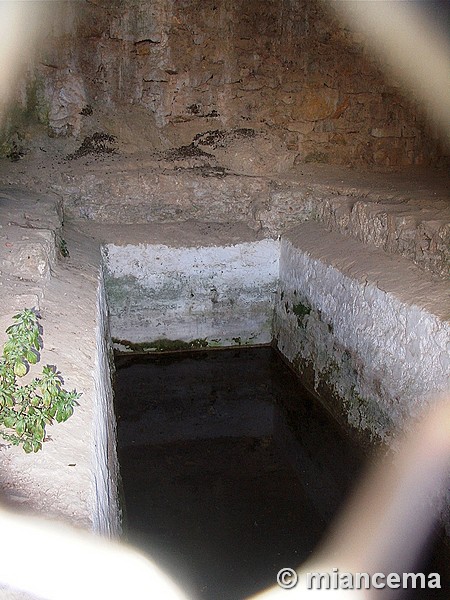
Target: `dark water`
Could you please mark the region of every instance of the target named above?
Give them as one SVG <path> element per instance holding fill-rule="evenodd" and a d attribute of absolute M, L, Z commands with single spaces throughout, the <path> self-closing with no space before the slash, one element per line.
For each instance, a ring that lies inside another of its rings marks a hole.
<path fill-rule="evenodd" d="M 152 356 L 118 356 L 116 389 L 118 420 L 119 455 L 125 502 L 127 539 L 154 557 L 193 598 L 205 600 L 239 600 L 275 584 L 277 572 L 283 567 L 295 568 L 309 556 L 320 540 L 337 508 L 357 478 L 363 464 L 362 454 L 337 428 L 323 409 L 304 390 L 299 380 L 287 367 L 272 348 L 266 347 Z"/>

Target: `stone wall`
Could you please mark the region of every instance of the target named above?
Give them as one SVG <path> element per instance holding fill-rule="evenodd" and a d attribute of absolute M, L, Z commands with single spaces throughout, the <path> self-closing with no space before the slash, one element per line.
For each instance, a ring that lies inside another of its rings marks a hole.
<path fill-rule="evenodd" d="M 116 245 L 108 244 L 104 249 L 107 294 L 111 305 L 111 331 L 119 349 L 157 351 L 240 345 L 268 344 L 272 339 L 272 317 L 278 277 L 279 242 L 268 239 L 257 242 L 249 242 L 225 246 L 211 246 L 171 247 L 159 244 Z"/>
<path fill-rule="evenodd" d="M 145 138 L 146 129 L 159 128 L 162 139 L 188 141 L 199 131 L 251 127 L 268 131 L 279 139 L 299 162 L 319 162 L 372 168 L 414 165 L 441 165 L 446 152 L 415 99 L 402 92 L 395 81 L 386 79 L 379 64 L 370 58 L 364 39 L 342 27 L 318 0 L 228 0 L 224 3 L 213 0 L 128 0 L 124 1 L 97 0 L 74 2 L 52 2 L 46 18 L 54 25 L 29 76 L 28 87 L 22 85 L 21 98 L 24 106 L 47 124 L 52 135 L 79 134 L 85 124 L 102 110 L 111 128 L 123 134 L 127 120 L 135 110 L 138 117 L 132 128 L 135 138 Z M 128 107 L 126 116 L 120 114 L 119 107 Z"/>
<path fill-rule="evenodd" d="M 447 283 L 429 280 L 404 258 L 384 255 L 376 248 L 362 248 L 359 242 L 324 230 L 321 224 L 308 221 L 282 237 L 280 255 L 280 284 L 275 306 L 274 331 L 277 347 L 310 390 L 319 394 L 322 402 L 336 419 L 368 448 L 381 444 L 396 451 L 399 433 L 408 430 L 412 423 L 436 397 L 439 392 L 448 393 L 450 382 L 450 334 L 449 291 Z M 446 490 L 446 499 L 440 499 L 441 520 L 450 536 L 450 491 Z"/>
<path fill-rule="evenodd" d="M 45 340 L 42 359 L 61 368 L 67 387 L 83 392 L 73 416 L 67 423 L 51 426 L 51 438 L 38 455 L 26 455 L 18 448 L 0 447 L 1 484 L 0 495 L 43 513 L 110 535 L 118 532 L 117 461 L 115 450 L 115 426 L 112 419 L 109 334 L 105 291 L 111 306 L 112 332 L 133 342 L 154 342 L 159 338 L 222 345 L 245 343 L 267 343 L 275 336 L 279 350 L 312 388 L 319 392 L 328 409 L 356 435 L 373 444 L 380 441 L 395 446 L 395 432 L 404 430 L 429 402 L 428 395 L 448 388 L 450 334 L 448 284 L 425 273 L 403 256 L 385 254 L 382 250 L 326 229 L 323 224 L 311 221 L 281 235 L 281 243 L 271 239 L 257 240 L 254 231 L 242 225 L 198 223 L 194 232 L 192 223 L 159 223 L 134 226 L 87 228 L 87 221 L 77 221 L 84 234 L 66 224 L 62 232 L 70 255 L 64 258 L 56 253 L 47 256 L 48 268 L 40 269 L 37 263 L 13 262 L 13 252 L 24 240 L 40 249 L 42 229 L 50 231 L 60 240 L 62 222 L 56 199 L 10 189 L 1 195 L 5 239 L 1 249 L 4 310 L 0 320 L 0 333 L 4 331 L 16 309 L 34 305 L 42 311 Z M 103 257 L 107 286 L 102 281 L 99 245 L 107 246 L 109 255 Z M 450 523 L 448 509 L 444 521 Z"/>
<path fill-rule="evenodd" d="M 280 261 L 280 287 L 275 309 L 274 334 L 279 349 L 299 374 L 319 393 L 331 412 L 350 427 L 366 442 L 393 444 L 393 435 L 408 426 L 409 419 L 417 417 L 429 401 L 429 395 L 448 390 L 450 366 L 449 358 L 450 330 L 448 303 L 448 287 L 446 283 L 428 280 L 425 275 L 402 258 L 384 255 L 376 248 L 363 248 L 356 240 L 346 239 L 333 232 L 326 232 L 319 223 L 307 222 L 282 237 Z"/>
<path fill-rule="evenodd" d="M 243 223 L 259 237 L 277 237 L 304 221 L 315 220 L 323 222 L 328 229 L 359 240 L 364 244 L 381 248 L 387 253 L 403 255 L 424 270 L 444 279 L 450 277 L 450 205 L 448 195 L 449 181 L 444 172 L 424 179 L 419 175 L 397 178 L 397 174 L 366 174 L 362 177 L 341 168 L 322 165 L 304 165 L 297 177 L 290 178 L 268 173 L 264 176 L 230 173 L 211 155 L 205 158 L 191 159 L 190 166 L 183 166 L 183 161 L 164 162 L 111 159 L 98 165 L 92 160 L 81 165 L 59 166 L 52 176 L 50 188 L 62 197 L 66 216 L 109 225 L 172 223 L 180 223 L 193 220 L 210 224 Z M 9 166 L 8 174 L 12 181 L 19 175 Z M 211 232 L 208 228 L 205 233 L 209 236 Z"/>
<path fill-rule="evenodd" d="M 448 389 L 450 365 L 448 349 L 450 343 L 449 296 L 448 284 L 423 271 L 401 255 L 387 255 L 380 249 L 326 230 L 324 224 L 308 221 L 282 234 L 281 241 L 272 240 L 250 241 L 254 233 L 245 227 L 229 230 L 224 225 L 216 226 L 221 238 L 211 237 L 208 247 L 197 238 L 205 232 L 204 225 L 195 231 L 192 224 L 158 224 L 142 226 L 140 232 L 133 226 L 112 227 L 103 244 L 107 294 L 111 307 L 111 327 L 119 349 L 147 351 L 270 343 L 273 338 L 279 350 L 312 391 L 316 391 L 328 409 L 350 432 L 368 446 L 379 443 L 394 444 L 397 433 L 405 429 L 430 401 L 429 395 Z"/>
<path fill-rule="evenodd" d="M 96 308 L 97 314 L 97 321 L 95 334 L 96 340 L 96 348 L 94 376 L 95 401 L 93 415 L 94 463 L 94 484 L 95 488 L 93 514 L 93 530 L 98 533 L 112 537 L 118 536 L 122 528 L 118 489 L 119 483 L 119 468 L 116 444 L 116 418 L 113 405 L 113 386 L 114 360 L 110 330 L 108 302 L 105 290 L 104 276 L 101 271 L 98 284 Z"/>

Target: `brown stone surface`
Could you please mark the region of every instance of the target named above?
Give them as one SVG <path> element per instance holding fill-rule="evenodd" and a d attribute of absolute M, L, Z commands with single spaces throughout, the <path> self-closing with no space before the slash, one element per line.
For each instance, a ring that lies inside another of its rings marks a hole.
<path fill-rule="evenodd" d="M 14 272 L 16 278 L 20 281 L 41 283 L 50 277 L 51 270 L 56 265 L 57 259 L 56 244 L 62 225 L 62 205 L 58 197 L 43 196 L 12 188 L 8 190 L 0 190 L 1 239 L 0 250 L 0 275 Z"/>
<path fill-rule="evenodd" d="M 208 135 L 198 139 L 196 143 L 166 152 L 97 155 L 93 154 L 73 160 L 65 160 L 50 152 L 35 151 L 18 162 L 0 161 L 0 183 L 14 188 L 18 185 L 41 193 L 54 192 L 63 204 L 66 217 L 105 224 L 138 225 L 195 221 L 219 224 L 237 223 L 250 229 L 258 237 L 276 237 L 302 222 L 313 219 L 324 222 L 327 228 L 382 249 L 389 254 L 399 254 L 409 259 L 424 270 L 447 280 L 450 272 L 450 224 L 449 179 L 445 172 L 408 170 L 401 174 L 371 174 L 323 165 L 296 165 L 279 173 L 260 173 L 261 164 L 236 159 L 237 155 L 246 156 L 248 141 L 254 146 L 259 143 L 259 136 L 241 139 L 231 134 L 223 136 L 219 145 L 207 145 Z M 39 268 L 23 261 L 24 268 L 33 270 L 36 277 Z M 36 257 L 42 252 L 36 246 Z M 26 239 L 13 241 L 25 243 Z"/>
<path fill-rule="evenodd" d="M 50 32 L 35 58 L 34 68 L 29 70 L 28 80 L 19 84 L 17 102 L 29 117 L 31 111 L 48 129 L 52 136 L 76 135 L 80 138 L 100 125 L 110 133 L 120 132 L 120 137 L 141 150 L 153 144 L 159 147 L 177 146 L 200 131 L 249 127 L 270 132 L 272 139 L 282 141 L 298 162 L 315 162 L 372 168 L 397 168 L 407 165 L 443 165 L 448 159 L 448 151 L 443 148 L 438 134 L 426 120 L 424 111 L 410 94 L 403 92 L 393 80 L 383 74 L 383 66 L 371 59 L 365 39 L 341 26 L 318 0 L 300 2 L 241 0 L 218 2 L 211 0 L 128 0 L 124 1 L 97 0 L 88 2 L 48 2 L 46 18 Z M 7 128 L 11 136 L 18 128 L 12 116 Z M 258 174 L 265 168 L 257 163 Z M 231 161 L 235 168 L 239 155 Z"/>

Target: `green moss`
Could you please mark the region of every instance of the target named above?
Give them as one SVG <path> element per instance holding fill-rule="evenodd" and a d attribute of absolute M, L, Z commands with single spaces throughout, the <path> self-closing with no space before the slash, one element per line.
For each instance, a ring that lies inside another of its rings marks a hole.
<path fill-rule="evenodd" d="M 26 150 L 22 146 L 17 144 L 14 140 L 2 138 L 0 142 L 0 157 L 7 158 L 11 160 L 11 162 L 16 162 L 26 154 Z"/>
<path fill-rule="evenodd" d="M 304 161 L 306 163 L 329 163 L 329 158 L 328 154 L 322 152 L 316 151 L 312 152 L 311 152 L 305 156 Z"/>
<path fill-rule="evenodd" d="M 299 326 L 302 327 L 304 326 L 304 318 L 311 313 L 311 307 L 308 305 L 300 302 L 298 303 L 293 305 L 292 309 L 293 313 L 297 316 L 297 321 Z"/>
<path fill-rule="evenodd" d="M 294 357 L 292 361 L 292 367 L 295 372 L 299 375 L 302 376 L 304 371 L 306 367 L 306 363 L 307 363 L 300 352 L 298 352 Z"/>
<path fill-rule="evenodd" d="M 67 243 L 64 238 L 61 237 L 59 240 L 59 246 L 60 254 L 64 257 L 69 257 L 70 255 L 67 245 Z"/>
<path fill-rule="evenodd" d="M 205 337 L 202 339 L 195 339 L 188 343 L 190 348 L 203 348 L 208 346 L 208 342 Z"/>
<path fill-rule="evenodd" d="M 106 269 L 105 276 L 105 285 L 110 303 L 119 310 L 126 306 L 129 299 L 134 297 L 145 298 L 146 292 L 147 290 L 141 285 L 136 277 L 132 275 L 126 275 L 122 277 L 113 277 Z"/>
<path fill-rule="evenodd" d="M 171 340 L 163 338 L 148 342 L 143 342 L 137 343 L 113 338 L 113 342 L 126 347 L 129 351 L 142 353 L 151 352 L 170 352 L 182 350 L 190 350 L 208 347 L 208 341 L 205 339 L 195 339 L 188 342 L 181 340 Z"/>
<path fill-rule="evenodd" d="M 48 120 L 48 111 L 47 114 L 42 112 L 43 107 L 41 105 L 41 84 L 36 79 L 28 84 L 26 94 L 26 102 L 23 115 L 27 122 L 31 122 L 35 121 L 42 122 L 47 118 Z"/>
<path fill-rule="evenodd" d="M 23 127 L 31 124 L 38 123 L 48 125 L 49 119 L 49 104 L 45 98 L 43 81 L 37 78 L 28 83 L 26 90 L 25 105 L 14 104 L 9 111 L 9 119 L 13 127 Z"/>
<path fill-rule="evenodd" d="M 212 348 L 223 347 L 223 344 L 221 340 L 219 339 L 212 339 L 208 341 L 208 347 Z"/>
<path fill-rule="evenodd" d="M 39 77 L 29 82 L 26 89 L 25 104 L 17 102 L 13 103 L 8 107 L 5 120 L 0 133 L 0 156 L 9 158 L 14 161 L 19 159 L 26 152 L 20 145 L 20 141 L 24 139 L 24 133 L 26 129 L 33 125 L 40 124 L 48 125 L 49 121 L 49 105 L 45 97 L 44 86 L 43 82 Z"/>
<path fill-rule="evenodd" d="M 350 397 L 343 400 L 344 409 L 349 418 L 349 422 L 361 429 L 368 429 L 371 437 L 372 441 L 380 441 L 383 437 L 388 436 L 394 431 L 395 427 L 391 417 L 379 406 L 375 399 L 364 398 L 357 392 L 355 386 L 352 386 L 350 390 Z"/>

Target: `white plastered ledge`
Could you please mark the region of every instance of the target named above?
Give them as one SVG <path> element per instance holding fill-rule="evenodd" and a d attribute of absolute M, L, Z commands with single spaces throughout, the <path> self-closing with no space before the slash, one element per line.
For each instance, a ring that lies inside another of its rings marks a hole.
<path fill-rule="evenodd" d="M 117 489 L 118 469 L 115 440 L 115 418 L 113 413 L 108 315 L 105 296 L 100 252 L 98 243 L 78 233 L 65 230 L 64 237 L 71 256 L 52 265 L 50 278 L 32 283 L 18 280 L 11 275 L 8 293 L 4 295 L 0 326 L 0 343 L 6 340 L 5 330 L 14 314 L 22 308 L 38 308 L 42 317 L 40 321 L 44 345 L 37 368 L 46 364 L 55 365 L 62 375 L 65 389 L 75 389 L 82 394 L 73 415 L 67 422 L 46 427 L 49 441 L 44 442 L 42 450 L 35 454 L 25 454 L 21 448 L 3 444 L 0 448 L 0 479 L 1 499 L 5 504 L 69 523 L 112 538 L 120 532 L 120 519 Z"/>
<path fill-rule="evenodd" d="M 383 251 L 363 245 L 356 241 L 325 230 L 323 226 L 313 221 L 296 227 L 282 238 L 280 261 L 280 290 L 276 304 L 274 332 L 280 351 L 300 370 L 307 364 L 313 370 L 316 389 L 325 383 L 339 400 L 351 426 L 367 431 L 373 439 L 388 441 L 394 428 L 403 428 L 411 417 L 417 416 L 428 402 L 430 395 L 449 388 L 450 358 L 450 291 L 447 282 L 436 281 L 402 257 L 387 255 Z"/>

